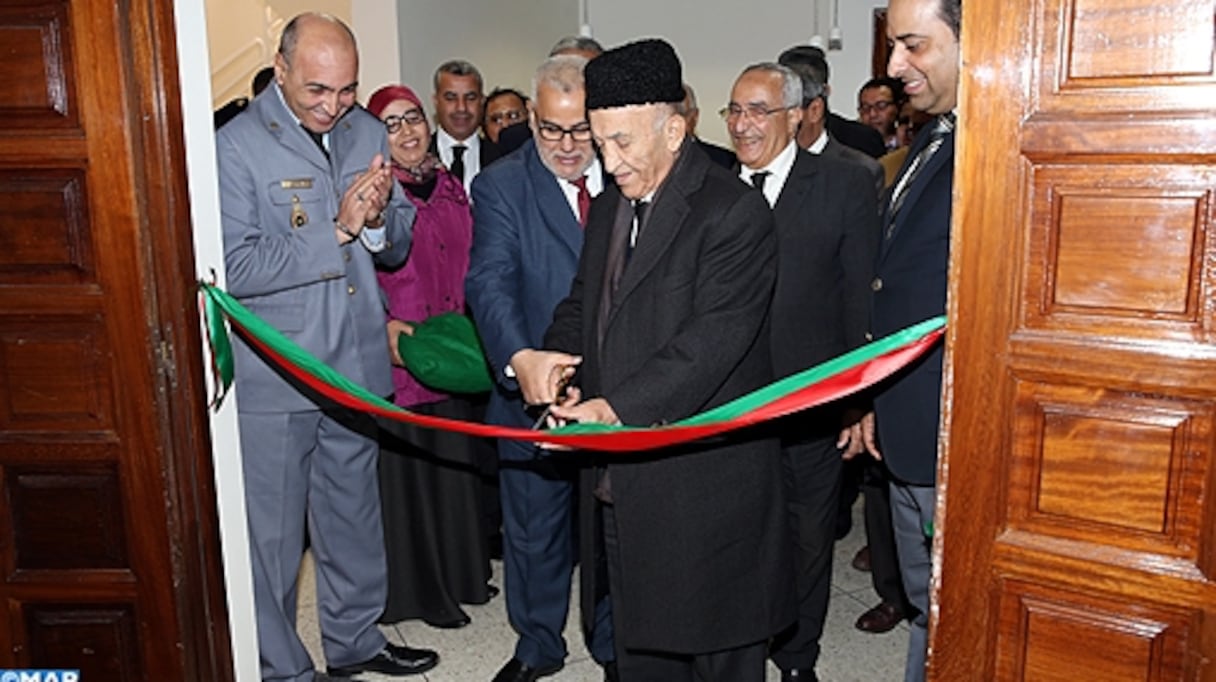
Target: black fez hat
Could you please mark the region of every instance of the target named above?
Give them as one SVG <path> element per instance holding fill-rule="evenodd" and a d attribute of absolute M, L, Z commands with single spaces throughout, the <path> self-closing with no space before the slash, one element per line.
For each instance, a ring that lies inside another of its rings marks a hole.
<path fill-rule="evenodd" d="M 673 103 L 683 101 L 684 95 L 681 64 L 672 46 L 662 39 L 643 39 L 607 51 L 588 62 L 584 70 L 585 79 L 586 109 L 590 110 L 656 103 Z"/>

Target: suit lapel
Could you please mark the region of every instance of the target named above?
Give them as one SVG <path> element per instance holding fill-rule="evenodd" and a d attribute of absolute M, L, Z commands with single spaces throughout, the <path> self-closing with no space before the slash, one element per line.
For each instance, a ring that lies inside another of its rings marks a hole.
<path fill-rule="evenodd" d="M 656 195 L 650 214 L 646 220 L 645 229 L 640 232 L 633 254 L 622 276 L 620 284 L 613 297 L 613 305 L 608 320 L 609 327 L 622 304 L 664 256 L 683 227 L 684 222 L 691 210 L 687 197 L 702 186 L 709 160 L 701 150 L 686 139 L 682 152 L 685 157 L 677 160 L 665 184 Z"/>
<path fill-rule="evenodd" d="M 821 153 L 824 156 L 837 158 L 841 156 L 839 149 L 841 145 L 833 138 L 829 135 L 826 143 Z"/>
<path fill-rule="evenodd" d="M 582 229 L 570 208 L 568 201 L 559 184 L 561 181 L 542 163 L 533 142 L 528 142 L 534 147 L 527 151 L 527 167 L 536 191 L 535 197 L 537 208 L 544 220 L 545 225 L 577 258 L 582 248 Z"/>
<path fill-rule="evenodd" d="M 797 225 L 805 222 L 799 218 L 806 216 L 803 207 L 813 185 L 812 179 L 818 171 L 818 163 L 816 157 L 805 150 L 800 149 L 796 151 L 795 161 L 773 208 L 774 217 L 779 230 L 782 225 Z"/>
<path fill-rule="evenodd" d="M 954 131 L 945 136 L 940 149 L 931 156 L 906 190 L 906 195 L 891 231 L 891 237 L 886 236 L 890 219 L 890 190 L 884 193 L 884 205 L 882 227 L 884 231 L 881 241 L 880 261 L 884 258 L 899 235 L 903 226 L 911 215 L 915 213 L 915 205 L 925 188 L 947 163 L 952 161 L 954 153 Z M 919 136 L 914 149 L 910 149 L 899 175 L 902 175 L 916 155 L 927 143 L 927 136 Z"/>

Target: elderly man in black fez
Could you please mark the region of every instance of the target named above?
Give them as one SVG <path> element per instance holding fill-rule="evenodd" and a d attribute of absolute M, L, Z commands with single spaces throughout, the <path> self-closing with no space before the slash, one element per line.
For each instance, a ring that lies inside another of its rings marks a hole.
<path fill-rule="evenodd" d="M 526 399 L 535 404 L 559 402 L 549 409 L 555 420 L 643 426 L 679 420 L 736 398 L 771 381 L 766 315 L 774 286 L 776 259 L 773 220 L 764 196 L 713 163 L 688 135 L 675 106 L 684 98 L 680 63 L 671 45 L 660 40 L 641 40 L 606 52 L 586 65 L 586 109 L 606 169 L 616 180 L 592 205 L 580 266 L 569 297 L 558 306 L 544 346 L 556 351 L 541 354 L 518 376 Z M 618 670 L 621 680 L 759 682 L 765 678 L 766 642 L 793 619 L 792 579 L 777 442 L 751 432 L 683 446 L 626 455 L 574 455 L 592 463 L 584 477 L 583 599 L 603 593 L 605 572 L 612 607 Z M 593 570 L 600 537 L 607 571 Z"/>

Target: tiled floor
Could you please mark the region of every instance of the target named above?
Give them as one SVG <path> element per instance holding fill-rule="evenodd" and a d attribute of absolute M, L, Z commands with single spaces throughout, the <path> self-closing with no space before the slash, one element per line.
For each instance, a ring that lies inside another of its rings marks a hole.
<path fill-rule="evenodd" d="M 854 510 L 854 531 L 836 545 L 833 570 L 833 589 L 817 673 L 823 682 L 895 682 L 901 679 L 908 632 L 905 624 L 888 633 L 875 635 L 856 630 L 853 625 L 858 616 L 877 602 L 871 587 L 869 574 L 858 572 L 850 566 L 850 560 L 864 541 L 860 501 Z M 484 606 L 465 606 L 473 622 L 460 630 L 435 630 L 416 620 L 383 629 L 390 640 L 436 649 L 442 658 L 438 667 L 419 679 L 428 682 L 489 682 L 498 668 L 511 657 L 515 639 L 506 617 L 503 597 L 499 596 Z M 576 594 L 571 601 L 573 609 L 567 623 L 566 634 L 570 655 L 563 671 L 544 680 L 555 682 L 599 682 L 603 675 L 583 646 L 578 624 Z M 301 577 L 299 604 L 299 630 L 320 671 L 324 669 L 315 617 L 315 603 L 311 560 L 306 560 Z M 768 682 L 779 682 L 779 671 L 769 663 Z M 494 562 L 495 584 L 501 586 L 501 562 Z M 368 675 L 370 679 L 388 680 L 392 678 Z"/>

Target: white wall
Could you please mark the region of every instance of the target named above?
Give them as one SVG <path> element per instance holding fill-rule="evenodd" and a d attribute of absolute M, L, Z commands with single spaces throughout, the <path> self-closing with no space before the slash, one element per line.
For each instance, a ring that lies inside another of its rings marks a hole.
<path fill-rule="evenodd" d="M 217 108 L 237 96 L 249 96 L 252 76 L 263 67 L 272 65 L 282 28 L 290 18 L 304 11 L 316 11 L 328 13 L 349 22 L 351 17 L 351 0 L 204 0 L 207 31 L 207 45 L 211 66 L 210 75 L 213 108 Z M 377 0 L 358 0 L 365 3 Z"/>
<path fill-rule="evenodd" d="M 742 68 L 753 62 L 772 60 L 787 46 L 810 41 L 813 31 L 812 0 L 771 0 L 749 3 L 696 0 L 587 0 L 589 21 L 596 39 L 609 47 L 644 36 L 662 36 L 674 44 L 684 64 L 686 80 L 696 89 L 702 112 L 699 135 L 721 142 L 726 140 L 725 126 L 715 113 L 727 101 L 731 84 Z M 571 0 L 397 0 L 402 79 L 426 98 L 434 67 L 448 58 L 462 57 L 476 64 L 485 76 L 487 89 L 502 84 L 527 89 L 532 71 L 559 37 L 578 32 L 579 1 Z M 870 76 L 873 9 L 887 4 L 882 0 L 839 0 L 844 50 L 829 52 L 834 95 L 831 108 L 848 118 L 855 117 L 856 91 Z M 820 29 L 826 42 L 831 25 L 832 0 L 819 0 Z"/>
<path fill-rule="evenodd" d="M 396 0 L 399 30 L 400 70 L 403 82 L 415 89 L 421 98 L 429 104 L 434 70 L 439 64 L 458 57 L 472 62 L 482 72 L 487 92 L 497 86 L 514 87 L 526 93 L 529 89 L 532 73 L 555 42 L 563 36 L 578 33 L 578 0 Z"/>
<path fill-rule="evenodd" d="M 399 82 L 400 78 L 400 61 L 398 56 L 400 41 L 397 16 L 397 6 L 395 2 L 380 0 L 351 0 L 350 24 L 358 39 L 360 54 L 359 92 L 361 101 L 366 101 L 367 97 L 382 84 Z"/>
<path fill-rule="evenodd" d="M 590 0 L 589 18 L 597 38 L 608 46 L 645 36 L 660 36 L 674 44 L 684 66 L 686 80 L 696 89 L 701 113 L 698 135 L 721 143 L 727 140 L 725 125 L 715 113 L 728 101 L 731 84 L 745 66 L 758 61 L 773 61 L 785 47 L 811 41 L 814 23 L 813 3 L 808 0 L 770 0 L 766 2 L 705 2 L 701 0 Z M 882 0 L 844 0 L 839 3 L 844 50 L 828 52 L 833 90 L 832 109 L 849 119 L 856 116 L 856 91 L 870 76 L 873 7 L 886 7 Z M 819 0 L 820 30 L 826 43 L 831 25 L 831 0 Z"/>

